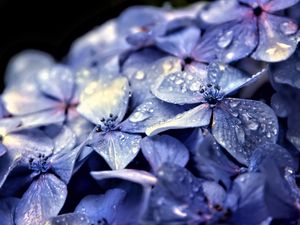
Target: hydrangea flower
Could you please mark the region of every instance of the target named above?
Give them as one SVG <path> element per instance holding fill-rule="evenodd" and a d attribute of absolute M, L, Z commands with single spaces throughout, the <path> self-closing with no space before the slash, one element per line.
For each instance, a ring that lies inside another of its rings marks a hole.
<path fill-rule="evenodd" d="M 250 54 L 253 59 L 269 62 L 277 62 L 287 59 L 295 50 L 299 41 L 298 24 L 291 19 L 274 13 L 292 6 L 298 2 L 298 0 L 283 1 L 279 0 L 264 1 L 256 0 L 234 0 L 229 2 L 221 0 L 213 2 L 206 10 L 200 10 L 199 15 L 200 20 L 206 23 L 217 25 L 210 28 L 203 38 L 203 47 L 206 47 L 207 51 L 211 51 L 212 57 L 225 62 L 235 61 L 244 57 Z"/>
<path fill-rule="evenodd" d="M 78 149 L 74 148 L 76 141 L 75 136 L 70 129 L 65 127 L 54 137 L 53 143 L 49 137 L 48 148 L 43 151 L 35 151 L 32 149 L 26 153 L 26 158 L 23 158 L 22 163 L 18 167 L 28 168 L 30 172 L 29 180 L 32 180 L 31 184 L 18 203 L 15 210 L 15 223 L 20 225 L 31 224 L 42 224 L 47 219 L 58 214 L 66 199 L 67 193 L 67 185 L 72 175 L 73 169 L 78 153 Z"/>
<path fill-rule="evenodd" d="M 299 52 L 297 48 L 300 35 L 297 22 L 289 18 L 298 19 L 299 0 L 217 0 L 213 2 L 200 2 L 185 8 L 173 8 L 167 4 L 161 8 L 150 6 L 134 6 L 78 39 L 72 44 L 69 54 L 58 63 L 48 53 L 32 50 L 23 52 L 15 56 L 8 65 L 5 76 L 5 87 L 0 99 L 0 222 L 6 225 L 54 225 L 58 224 L 87 225 L 156 225 L 181 225 L 220 224 L 245 225 L 296 224 L 300 217 L 299 161 L 300 139 L 300 111 Z"/>
<path fill-rule="evenodd" d="M 226 96 L 252 81 L 263 73 L 261 72 L 250 77 L 231 67 L 221 64 L 213 64 L 209 65 L 207 76 L 201 77 L 201 74 L 192 74 L 185 72 L 172 73 L 166 76 L 160 77 L 152 90 L 154 95 L 164 101 L 176 104 L 189 104 L 200 103 L 200 105 L 170 119 L 148 127 L 146 130 L 146 135 L 153 135 L 171 129 L 177 129 L 199 127 L 210 125 L 213 114 L 213 120 L 211 129 L 214 137 L 220 145 L 224 148 L 241 163 L 247 164 L 252 151 L 258 144 L 266 142 L 276 142 L 277 138 L 278 130 L 277 118 L 271 108 L 261 102 L 257 101 L 241 99 L 226 98 Z"/>

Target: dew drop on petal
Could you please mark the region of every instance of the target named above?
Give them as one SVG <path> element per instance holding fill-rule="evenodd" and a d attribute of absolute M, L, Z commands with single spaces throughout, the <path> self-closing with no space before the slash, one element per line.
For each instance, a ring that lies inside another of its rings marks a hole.
<path fill-rule="evenodd" d="M 135 79 L 139 80 L 143 80 L 145 77 L 145 73 L 142 71 L 137 71 L 135 75 Z"/>
<path fill-rule="evenodd" d="M 233 31 L 229 30 L 231 31 L 227 31 L 224 35 L 219 38 L 218 43 L 217 43 L 220 48 L 224 48 L 228 47 L 231 43 L 233 39 Z"/>
<path fill-rule="evenodd" d="M 191 87 L 189 87 L 191 91 L 199 91 L 201 86 L 201 83 L 198 81 L 194 82 L 189 86 Z"/>

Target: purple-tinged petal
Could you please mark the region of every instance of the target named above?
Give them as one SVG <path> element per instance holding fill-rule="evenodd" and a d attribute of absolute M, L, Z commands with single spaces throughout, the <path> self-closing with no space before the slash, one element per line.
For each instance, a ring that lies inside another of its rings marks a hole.
<path fill-rule="evenodd" d="M 142 139 L 141 144 L 142 153 L 150 164 L 153 170 L 156 171 L 165 163 L 170 163 L 178 165 L 184 167 L 187 163 L 189 159 L 189 153 L 186 147 L 177 139 L 167 135 L 160 135 L 162 136 L 157 135 L 152 137 L 146 137 Z"/>
<path fill-rule="evenodd" d="M 163 51 L 164 51 L 179 58 L 184 59 L 187 57 L 189 57 L 192 51 L 195 47 L 200 38 L 201 32 L 198 28 L 194 27 L 190 27 L 185 29 L 166 36 L 156 38 L 156 46 Z"/>
<path fill-rule="evenodd" d="M 287 150 L 280 146 L 276 144 L 268 143 L 266 143 L 257 147 L 253 153 L 250 159 L 249 168 L 250 171 L 254 171 L 254 172 L 260 169 L 260 168 L 264 163 L 268 163 L 269 160 L 273 162 L 280 170 L 280 171 L 284 172 L 287 167 L 293 170 L 294 171 L 296 171 L 296 167 L 295 162 L 291 155 Z"/>
<path fill-rule="evenodd" d="M 115 55 L 123 51 L 129 47 L 129 46 L 124 39 L 124 37 L 120 35 L 118 30 L 116 20 L 109 20 L 109 21 L 98 27 L 94 29 L 78 39 L 72 44 L 68 59 L 69 64 L 76 69 L 81 68 L 88 68 L 92 66 L 94 61 L 100 58 L 104 58 L 111 55 Z"/>
<path fill-rule="evenodd" d="M 18 130 L 33 128 L 50 125 L 51 124 L 60 124 L 64 122 L 66 118 L 65 111 L 63 108 L 56 108 L 52 109 L 49 109 L 30 114 L 24 115 L 25 116 L 13 117 L 20 120 L 21 122 L 20 126 Z"/>
<path fill-rule="evenodd" d="M 7 68 L 5 76 L 5 82 L 6 86 L 21 86 L 19 85 L 25 86 L 24 88 L 30 84 L 34 82 L 35 77 L 36 73 L 42 69 L 47 68 L 53 65 L 54 61 L 52 57 L 46 53 L 35 50 L 28 50 L 20 53 L 13 57 L 10 61 Z"/>
<path fill-rule="evenodd" d="M 290 105 L 288 101 L 286 101 L 286 98 L 278 93 L 274 93 L 271 99 L 271 105 L 274 111 L 278 117 L 287 117 L 288 115 L 291 111 L 292 110 Z"/>
<path fill-rule="evenodd" d="M 0 144 L 0 157 L 4 155 L 7 151 L 4 145 Z"/>
<path fill-rule="evenodd" d="M 207 179 L 214 180 L 217 182 L 222 181 L 227 187 L 231 187 L 231 177 L 232 177 L 238 174 L 240 170 L 239 166 L 235 165 L 224 153 L 216 141 L 213 137 L 208 131 L 202 133 L 201 129 L 195 129 L 191 136 L 186 140 L 187 147 L 193 152 L 193 158 L 199 175 Z"/>
<path fill-rule="evenodd" d="M 278 123 L 277 118 L 272 109 L 262 102 L 242 99 L 226 99 L 214 108 L 213 115 L 212 133 L 219 144 L 223 147 L 236 159 L 241 163 L 248 165 L 251 155 L 257 146 L 267 142 L 274 143 L 277 141 L 278 131 Z"/>
<path fill-rule="evenodd" d="M 284 0 L 286 1 L 278 0 L 272 0 L 270 1 L 266 1 L 262 6 L 263 9 L 268 12 L 274 12 L 288 8 L 298 3 L 300 1 L 298 0 Z"/>
<path fill-rule="evenodd" d="M 40 225 L 44 223 L 47 219 L 57 215 L 61 209 L 66 199 L 67 193 L 67 189 L 66 185 L 55 176 L 51 174 L 42 174 L 38 179 L 33 181 L 33 182 L 28 189 L 24 194 L 18 204 L 16 208 L 15 217 L 15 221 L 16 225 Z"/>
<path fill-rule="evenodd" d="M 293 54 L 297 46 L 299 39 L 297 32 L 298 28 L 297 24 L 290 19 L 289 18 L 276 16 L 267 13 L 263 13 L 258 19 L 259 37 L 259 42 L 257 47 L 255 51 L 251 55 L 253 59 L 269 62 L 276 62 L 285 60 Z"/>
<path fill-rule="evenodd" d="M 9 151 L 4 154 L 4 155 L 0 157 L 0 189 L 12 171 L 18 164 L 21 159 L 21 154 L 13 151 Z M 5 147 L 2 145 L 1 143 L 1 147 Z"/>
<path fill-rule="evenodd" d="M 97 224 L 95 223 L 111 224 L 115 224 L 117 215 L 119 212 L 120 208 L 124 201 L 126 194 L 125 190 L 119 189 L 112 189 L 108 191 L 103 195 L 90 195 L 82 199 L 78 205 L 77 206 L 75 210 L 76 213 L 81 213 L 86 215 L 90 218 L 91 222 Z"/>
<path fill-rule="evenodd" d="M 81 102 L 77 108 L 78 112 L 87 119 L 93 123 L 97 125 L 102 124 L 101 120 L 110 118 L 110 116 L 117 116 L 115 123 L 121 122 L 126 112 L 129 98 L 129 85 L 127 79 L 123 77 L 113 80 L 109 85 L 105 85 L 99 82 L 92 82 L 84 91 L 81 96 Z"/>
<path fill-rule="evenodd" d="M 287 60 L 285 61 L 274 64 L 271 68 L 272 75 L 275 82 L 278 83 L 283 84 L 287 84 L 293 87 L 300 89 L 300 57 L 297 56 L 297 54 L 295 54 Z"/>
<path fill-rule="evenodd" d="M 38 158 L 39 153 L 40 154 L 44 154 L 47 156 L 51 155 L 53 150 L 53 143 L 51 139 L 43 132 L 37 129 L 32 129 L 28 130 L 25 130 L 8 134 L 3 139 L 3 145 L 5 145 L 8 150 L 9 151 L 13 151 L 22 155 L 22 162 L 25 162 L 26 166 L 30 157 Z"/>
<path fill-rule="evenodd" d="M 255 74 L 250 76 L 239 70 L 235 68 L 222 63 L 211 63 L 208 67 L 208 80 L 207 82 L 211 84 L 218 85 L 220 88 L 221 92 L 225 95 L 227 95 L 237 90 L 250 83 L 254 82 L 258 78 L 265 74 L 266 70 L 267 69 L 262 69 L 262 70 Z"/>
<path fill-rule="evenodd" d="M 15 208 L 18 203 L 19 199 L 11 197 L 7 198 L 2 198 L 0 201 L 0 212 L 1 224 L 6 225 L 14 225 L 14 216 Z"/>
<path fill-rule="evenodd" d="M 0 135 L 3 137 L 7 135 L 7 134 L 16 130 L 22 124 L 22 120 L 21 122 L 20 118 L 12 117 L 10 118 L 6 118 L 0 119 Z"/>
<path fill-rule="evenodd" d="M 216 182 L 210 181 L 206 181 L 202 183 L 203 191 L 209 202 L 209 204 L 213 205 L 217 205 L 222 206 L 226 197 L 226 193 L 223 187 Z"/>
<path fill-rule="evenodd" d="M 76 143 L 76 137 L 74 133 L 68 128 L 65 125 L 54 139 L 54 143 L 55 147 L 53 153 L 51 157 L 51 168 L 55 174 L 59 176 L 59 178 L 67 184 L 69 181 L 72 175 L 75 163 L 81 149 L 82 148 L 74 148 Z"/>
<path fill-rule="evenodd" d="M 173 118 L 160 122 L 149 127 L 147 127 L 146 132 L 146 133 L 149 137 L 167 130 L 174 129 L 178 129 L 191 128 L 205 126 L 209 124 L 210 122 L 212 110 L 208 104 L 201 104 L 201 105 L 177 115 Z"/>
<path fill-rule="evenodd" d="M 157 79 L 155 83 L 151 89 L 153 94 L 158 98 L 164 101 L 175 104 L 189 104 L 198 103 L 203 101 L 203 97 L 200 91 L 201 87 L 206 76 L 206 72 L 202 71 L 198 73 L 193 74 L 188 72 L 182 71 L 171 73 L 167 75 L 161 76 Z"/>
<path fill-rule="evenodd" d="M 147 127 L 169 119 L 174 117 L 178 114 L 184 111 L 184 107 L 164 102 L 156 98 L 149 98 L 136 108 L 126 120 L 119 125 L 121 131 L 132 133 L 145 133 Z"/>
<path fill-rule="evenodd" d="M 124 169 L 135 157 L 139 151 L 140 147 L 140 143 L 141 137 L 140 135 L 129 134 L 121 132 L 116 131 L 112 131 L 105 134 L 98 134 L 101 136 L 97 140 L 93 140 L 92 148 L 102 156 L 106 161 L 110 167 L 114 170 Z"/>
<path fill-rule="evenodd" d="M 232 0 L 228 1 L 223 0 L 219 1 L 216 1 L 209 4 L 205 7 L 199 11 L 199 15 L 198 16 L 201 21 L 207 24 L 220 24 L 231 21 L 241 19 L 248 11 L 247 7 L 242 7 L 237 0 Z"/>
<path fill-rule="evenodd" d="M 41 70 L 37 74 L 36 80 L 38 85 L 39 90 L 46 95 L 62 101 L 65 102 L 69 102 L 73 95 L 74 90 L 75 86 L 75 80 L 74 75 L 71 70 L 67 67 L 63 65 L 57 65 L 50 68 Z"/>
<path fill-rule="evenodd" d="M 80 213 L 67 213 L 69 214 L 58 215 L 60 216 L 53 217 L 47 220 L 44 224 L 45 225 L 83 225 L 87 225 L 91 224 L 91 222 L 88 216 L 84 214 Z"/>
<path fill-rule="evenodd" d="M 56 108 L 59 108 L 59 102 L 46 97 L 41 95 L 41 93 L 31 93 L 8 89 L 4 91 L 3 96 L 3 101 L 5 106 L 9 113 L 13 114 L 14 115 L 24 115 L 44 110 Z"/>
<path fill-rule="evenodd" d="M 182 167 L 170 164 L 165 164 L 158 172 L 158 182 L 152 191 L 150 197 L 147 211 L 143 219 L 147 224 L 169 224 L 170 221 L 175 221 L 179 224 L 196 224 L 196 222 L 204 222 L 198 219 L 202 218 L 199 213 L 206 212 L 207 209 L 205 201 L 205 196 L 203 192 L 201 180 L 194 177 L 189 171 Z"/>
<path fill-rule="evenodd" d="M 232 208 L 232 215 L 230 220 L 230 224 L 249 225 L 259 224 L 263 221 L 266 220 L 269 216 L 267 205 L 264 200 L 265 186 L 265 180 L 263 175 L 258 173 L 247 173 L 239 176 L 235 179 L 231 192 L 234 195 L 238 197 L 238 201 Z M 227 200 L 231 200 L 232 195 L 229 195 Z"/>
<path fill-rule="evenodd" d="M 131 7 L 126 10 L 118 17 L 117 22 L 118 30 L 120 30 L 120 33 L 126 35 L 140 32 L 144 32 L 156 26 L 159 26 L 159 24 L 164 24 L 165 22 L 165 17 L 162 10 L 159 8 L 148 6 L 149 7 L 141 6 L 133 6 L 135 7 Z"/>
<path fill-rule="evenodd" d="M 289 116 L 288 117 L 288 129 L 286 135 L 287 139 L 300 151 L 300 116 L 299 112 L 300 108 L 298 103 L 299 103 L 300 96 L 298 96 L 297 99 L 294 104 L 295 104 L 293 110 Z"/>
<path fill-rule="evenodd" d="M 237 21 L 230 22 L 223 24 L 219 25 L 208 30 L 203 36 L 200 43 L 195 49 L 192 54 L 193 58 L 201 62 L 210 62 L 216 60 L 227 63 L 231 62 L 236 61 L 249 55 L 254 50 L 257 45 L 257 35 L 256 18 L 252 17 Z"/>
<path fill-rule="evenodd" d="M 140 170 L 128 169 L 120 169 L 122 170 L 104 171 L 97 172 L 92 170 L 91 175 L 92 177 L 97 180 L 110 179 L 122 179 L 128 181 L 129 181 L 140 184 L 145 186 L 147 185 L 151 185 L 149 186 L 155 185 L 157 181 L 156 177 L 151 174 L 148 172 Z"/>

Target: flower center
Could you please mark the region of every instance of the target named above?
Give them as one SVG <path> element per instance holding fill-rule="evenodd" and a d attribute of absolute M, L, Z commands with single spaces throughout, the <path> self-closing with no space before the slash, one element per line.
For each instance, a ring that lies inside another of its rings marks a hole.
<path fill-rule="evenodd" d="M 262 14 L 263 10 L 262 8 L 258 6 L 259 7 L 254 8 L 253 11 L 254 15 L 258 17 L 259 16 Z"/>
<path fill-rule="evenodd" d="M 100 131 L 107 132 L 113 130 L 116 126 L 116 121 L 118 117 L 119 116 L 113 116 L 115 115 L 111 114 L 110 113 L 109 118 L 103 118 L 100 120 L 102 124 L 98 126 L 97 130 L 95 131 L 100 132 Z"/>
<path fill-rule="evenodd" d="M 45 156 L 44 154 L 40 154 L 39 153 L 38 158 L 39 159 L 29 158 L 29 169 L 36 172 L 41 173 L 45 173 L 49 170 L 51 166 L 49 162 L 48 161 L 49 156 Z"/>
<path fill-rule="evenodd" d="M 200 94 L 201 92 L 203 96 L 205 101 L 210 105 L 213 106 L 221 100 L 222 100 L 224 96 L 220 91 L 220 87 L 217 85 L 213 85 L 209 83 L 200 90 Z"/>

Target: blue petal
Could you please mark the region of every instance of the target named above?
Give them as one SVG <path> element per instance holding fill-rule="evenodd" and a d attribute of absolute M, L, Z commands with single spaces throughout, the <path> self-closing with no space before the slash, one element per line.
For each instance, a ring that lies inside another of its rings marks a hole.
<path fill-rule="evenodd" d="M 110 179 L 116 179 L 116 178 L 125 180 L 140 184 L 145 186 L 147 185 L 151 185 L 149 186 L 156 184 L 157 180 L 153 175 L 147 172 L 142 170 L 126 169 L 120 169 L 122 170 L 102 171 L 98 172 L 94 171 L 91 172 L 91 176 L 95 179 L 97 180 Z"/>
<path fill-rule="evenodd" d="M 236 165 L 225 155 L 220 147 L 210 133 L 206 132 L 201 132 L 201 129 L 195 129 L 191 136 L 186 140 L 187 147 L 193 151 L 193 158 L 197 169 L 200 175 L 205 178 L 214 180 L 217 182 L 222 181 L 228 188 L 231 184 L 231 178 L 239 173 L 240 168 Z"/>
<path fill-rule="evenodd" d="M 13 151 L 8 151 L 7 153 L 0 157 L 0 189 L 2 186 L 7 178 L 13 170 L 18 164 L 21 159 L 21 154 Z M 4 147 L 2 144 L 0 145 L 3 147 Z"/>
<path fill-rule="evenodd" d="M 254 16 L 253 18 L 230 22 L 223 24 L 219 25 L 208 30 L 204 35 L 200 43 L 193 52 L 193 57 L 199 61 L 209 62 L 213 60 L 218 60 L 227 63 L 239 60 L 249 55 L 254 50 L 257 45 L 257 34 L 256 19 Z"/>
<path fill-rule="evenodd" d="M 90 68 L 93 64 L 93 62 L 101 62 L 100 58 L 102 59 L 108 56 L 116 55 L 123 51 L 129 47 L 124 38 L 119 32 L 116 20 L 109 20 L 109 21 L 98 27 L 94 29 L 78 39 L 72 44 L 68 59 L 69 63 L 72 67 L 76 69 L 83 68 Z"/>
<path fill-rule="evenodd" d="M 24 115 L 41 111 L 49 109 L 59 108 L 60 107 L 59 102 L 51 99 L 44 96 L 39 93 L 25 92 L 21 90 L 10 89 L 6 89 L 3 94 L 3 101 L 5 106 L 8 111 L 9 112 L 14 115 Z"/>
<path fill-rule="evenodd" d="M 19 200 L 19 199 L 11 197 L 9 198 L 2 198 L 0 201 L 0 212 L 1 224 L 6 225 L 14 225 L 14 214 L 15 208 Z"/>
<path fill-rule="evenodd" d="M 75 212 L 80 213 L 87 215 L 90 219 L 92 223 L 97 223 L 97 221 L 101 221 L 105 224 L 104 220 L 108 224 L 114 224 L 118 213 L 119 213 L 120 207 L 120 206 L 123 202 L 126 195 L 125 191 L 121 189 L 111 189 L 104 194 L 106 195 L 90 195 L 82 199 L 75 209 Z"/>
<path fill-rule="evenodd" d="M 108 85 L 104 85 L 103 83 L 99 82 L 92 82 L 84 91 L 81 96 L 81 102 L 77 108 L 78 112 L 91 122 L 97 125 L 102 124 L 101 120 L 110 118 L 110 115 L 117 116 L 116 123 L 121 122 L 126 112 L 129 98 L 129 86 L 128 82 L 126 78 L 119 78 L 116 79 Z"/>
<path fill-rule="evenodd" d="M 222 103 L 215 108 L 213 112 L 213 118 L 212 133 L 219 144 L 223 147 L 236 159 L 240 162 L 247 165 L 249 163 L 249 159 L 254 150 L 258 145 L 266 142 L 275 143 L 278 135 L 278 123 L 277 118 L 272 109 L 262 102 L 250 100 L 238 99 L 225 99 Z"/>
<path fill-rule="evenodd" d="M 266 70 L 267 69 L 262 69 L 262 70 L 255 74 L 250 76 L 239 70 L 235 68 L 222 63 L 210 63 L 208 67 L 208 83 L 218 85 L 220 88 L 221 92 L 227 95 L 253 82 L 258 78 L 265 74 Z"/>
<path fill-rule="evenodd" d="M 195 27 L 190 27 L 181 31 L 165 36 L 156 38 L 156 46 L 160 49 L 170 54 L 180 58 L 181 59 L 185 59 L 185 58 L 190 56 L 193 49 L 194 49 L 200 38 L 201 33 L 199 29 Z"/>
<path fill-rule="evenodd" d="M 74 133 L 68 128 L 64 126 L 54 139 L 54 143 L 55 147 L 53 153 L 51 157 L 51 168 L 55 174 L 59 176 L 59 178 L 67 184 L 69 181 L 72 175 L 75 163 L 81 149 L 79 148 L 74 148 L 76 143 L 76 137 Z"/>
<path fill-rule="evenodd" d="M 36 73 L 42 69 L 47 68 L 54 64 L 54 61 L 52 57 L 46 53 L 35 50 L 28 50 L 20 53 L 13 57 L 10 61 L 7 68 L 5 76 L 5 82 L 6 86 L 25 86 L 27 89 L 28 83 L 34 82 L 35 77 Z"/>
<path fill-rule="evenodd" d="M 141 147 L 143 154 L 147 160 L 150 164 L 153 170 L 156 171 L 165 163 L 172 163 L 184 167 L 187 163 L 189 159 L 189 153 L 186 147 L 178 140 L 170 136 L 166 135 L 162 135 L 160 136 L 158 135 L 153 137 L 145 137 L 141 142 Z"/>
<path fill-rule="evenodd" d="M 158 183 L 152 191 L 149 201 L 148 209 L 143 220 L 147 222 L 147 224 L 169 224 L 170 221 L 175 221 L 179 224 L 195 224 L 191 222 L 204 222 L 198 219 L 200 218 L 199 212 L 205 212 L 207 209 L 204 202 L 205 197 L 202 188 L 202 182 L 196 178 L 187 170 L 179 166 L 167 164 L 162 167 L 158 172 Z"/>
<path fill-rule="evenodd" d="M 100 134 L 100 138 L 94 141 L 94 142 L 91 146 L 94 150 L 98 152 L 106 161 L 110 167 L 114 170 L 122 169 L 126 167 L 136 156 L 139 151 L 140 145 L 141 135 L 128 134 L 123 132 L 113 131 L 105 134 Z"/>
<path fill-rule="evenodd" d="M 201 104 L 201 105 L 177 115 L 173 118 L 171 118 L 165 121 L 160 122 L 151 126 L 146 128 L 146 133 L 148 136 L 157 134 L 167 130 L 174 129 L 178 129 L 191 128 L 205 126 L 209 124 L 210 122 L 212 110 L 208 104 Z"/>
<path fill-rule="evenodd" d="M 159 8 L 148 6 L 134 6 L 136 7 L 131 7 L 126 10 L 118 17 L 117 21 L 118 25 L 118 29 L 120 30 L 121 34 L 131 34 L 141 32 L 143 32 L 144 28 L 148 30 L 148 29 L 151 30 L 157 26 L 158 26 L 165 23 L 165 17 L 162 10 Z"/>
<path fill-rule="evenodd" d="M 21 122 L 19 129 L 25 129 L 38 127 L 45 126 L 52 124 L 56 124 L 64 122 L 66 118 L 65 111 L 63 108 L 56 108 L 52 109 L 49 109 L 30 114 L 24 115 L 25 116 L 13 117 L 20 120 Z"/>
<path fill-rule="evenodd" d="M 226 193 L 223 187 L 217 183 L 212 181 L 204 181 L 202 187 L 203 185 L 203 191 L 209 202 L 209 204 L 213 205 L 217 205 L 221 206 L 225 204 L 224 203 L 226 197 Z"/>
<path fill-rule="evenodd" d="M 26 130 L 8 134 L 8 135 L 3 138 L 3 145 L 10 151 L 21 154 L 22 156 L 22 163 L 25 163 L 27 166 L 27 163 L 30 157 L 34 157 L 38 158 L 39 153 L 40 154 L 44 154 L 47 156 L 52 154 L 53 148 L 53 143 L 51 139 L 43 132 L 37 129 L 29 129 L 31 130 Z"/>
<path fill-rule="evenodd" d="M 58 215 L 60 216 L 53 217 L 47 220 L 44 225 L 69 225 L 89 225 L 91 222 L 89 218 L 89 217 L 84 214 L 78 213 L 67 213 L 69 214 Z"/>
<path fill-rule="evenodd" d="M 287 167 L 294 171 L 296 171 L 296 167 L 295 162 L 291 155 L 287 150 L 280 146 L 275 144 L 269 143 L 265 143 L 267 144 L 260 145 L 253 153 L 250 159 L 249 168 L 250 171 L 257 171 L 264 163 L 268 163 L 268 161 L 271 161 L 276 164 L 277 168 L 278 167 L 283 173 Z"/>
<path fill-rule="evenodd" d="M 44 222 L 49 218 L 57 215 L 61 209 L 65 201 L 67 194 L 67 189 L 66 185 L 55 176 L 50 174 L 43 174 L 36 180 L 32 183 L 28 189 L 24 194 L 16 207 L 15 218 L 16 225 L 40 225 Z"/>
<path fill-rule="evenodd" d="M 252 58 L 263 61 L 270 62 L 275 62 L 282 61 L 286 59 L 292 55 L 296 48 L 299 41 L 297 35 L 298 28 L 297 24 L 290 19 L 289 18 L 276 16 L 267 13 L 263 13 L 258 19 L 259 37 L 259 41 L 258 45 L 256 49 L 252 54 Z"/>
<path fill-rule="evenodd" d="M 290 112 L 291 112 L 292 108 L 289 104 L 289 103 L 286 98 L 278 93 L 274 93 L 271 99 L 271 105 L 273 109 L 277 116 L 282 117 L 287 117 Z"/>
<path fill-rule="evenodd" d="M 276 83 L 285 84 L 287 84 L 293 87 L 300 89 L 300 59 L 297 54 L 295 54 L 287 60 L 276 64 L 272 67 L 272 74 L 273 78 Z"/>
<path fill-rule="evenodd" d="M 236 178 L 233 184 L 232 190 L 233 194 L 238 196 L 238 205 L 235 205 L 232 215 L 231 220 L 233 224 L 246 225 L 250 225 L 259 224 L 263 221 L 269 217 L 269 212 L 266 204 L 264 201 L 265 186 L 264 184 L 265 180 L 263 174 L 251 173 L 243 174 Z"/>
<path fill-rule="evenodd" d="M 7 151 L 4 145 L 0 144 L 0 157 L 6 153 Z"/>
<path fill-rule="evenodd" d="M 226 22 L 240 19 L 242 16 L 246 15 L 247 11 L 250 11 L 246 7 L 242 7 L 237 0 L 233 0 L 229 1 L 216 1 L 209 4 L 201 10 L 200 9 L 199 14 L 198 16 L 201 21 L 207 24 L 219 24 L 224 23 Z"/>
<path fill-rule="evenodd" d="M 298 0 L 284 0 L 286 1 L 280 0 L 274 0 L 270 1 L 266 1 L 266 3 L 264 3 L 262 7 L 263 7 L 265 11 L 270 12 L 274 12 L 288 8 L 294 5 L 300 1 Z"/>
<path fill-rule="evenodd" d="M 119 125 L 120 129 L 125 132 L 134 133 L 145 133 L 147 127 L 163 121 L 165 121 L 177 115 L 178 113 L 183 112 L 184 107 L 164 102 L 156 98 L 149 98 L 136 108 L 126 120 Z"/>
<path fill-rule="evenodd" d="M 125 62 L 122 68 L 123 74 L 128 77 L 131 85 L 132 93 L 131 103 L 132 107 L 135 107 L 143 102 L 146 98 L 154 96 L 150 92 L 150 88 L 159 75 L 165 73 L 163 65 L 168 62 L 169 58 L 165 58 L 161 59 L 164 55 L 159 51 L 152 49 L 147 48 L 141 51 L 131 54 L 130 56 Z"/>
<path fill-rule="evenodd" d="M 74 75 L 68 67 L 61 65 L 57 65 L 47 69 L 41 70 L 37 75 L 36 79 L 37 81 L 39 90 L 46 95 L 50 96 L 63 102 L 69 102 L 73 95 L 74 90 L 75 86 L 74 79 Z"/>
<path fill-rule="evenodd" d="M 153 94 L 160 99 L 167 102 L 177 104 L 189 104 L 198 103 L 203 101 L 203 97 L 200 91 L 201 87 L 204 83 L 203 81 L 206 77 L 206 71 L 197 71 L 197 73 L 192 73 L 179 71 L 177 72 L 171 73 L 167 75 L 160 76 L 155 83 L 151 89 Z"/>

